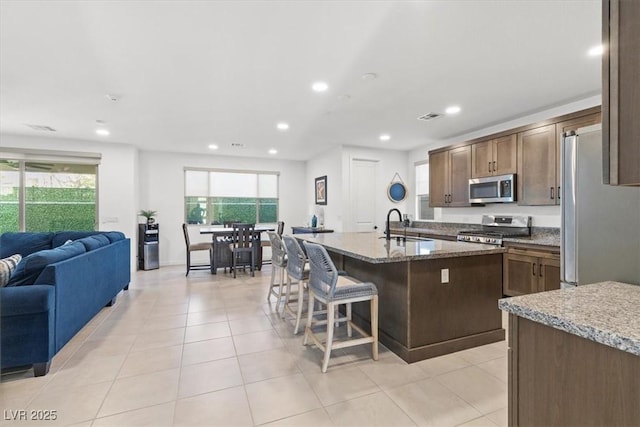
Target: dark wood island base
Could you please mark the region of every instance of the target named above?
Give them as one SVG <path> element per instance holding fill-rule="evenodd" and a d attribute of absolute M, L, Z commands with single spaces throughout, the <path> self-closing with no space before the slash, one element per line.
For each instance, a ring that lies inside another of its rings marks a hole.
<path fill-rule="evenodd" d="M 496 301 L 502 297 L 502 254 L 496 254 L 424 259 L 382 263 L 370 263 L 354 257 L 333 252 L 327 248 L 336 266 L 359 280 L 376 283 L 379 295 L 379 333 L 381 342 L 408 363 L 414 362 L 505 339 L 505 332 L 502 328 L 502 317 Z M 354 321 L 368 328 L 370 315 L 367 304 L 355 304 L 353 308 Z M 448 270 L 448 283 L 442 283 L 442 270 Z"/>

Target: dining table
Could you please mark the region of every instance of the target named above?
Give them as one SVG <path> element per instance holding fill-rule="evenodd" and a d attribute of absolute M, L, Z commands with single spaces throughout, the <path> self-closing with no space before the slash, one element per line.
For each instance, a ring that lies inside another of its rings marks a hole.
<path fill-rule="evenodd" d="M 232 264 L 232 256 L 230 248 L 233 236 L 233 227 L 207 226 L 199 229 L 200 234 L 212 234 L 213 258 L 211 262 L 211 274 L 217 274 L 217 269 L 222 268 L 231 268 Z M 255 243 L 253 246 L 254 250 L 255 269 L 261 270 L 262 262 L 262 255 L 261 234 L 270 231 L 275 231 L 275 227 L 265 226 L 257 226 L 254 228 L 253 239 Z"/>

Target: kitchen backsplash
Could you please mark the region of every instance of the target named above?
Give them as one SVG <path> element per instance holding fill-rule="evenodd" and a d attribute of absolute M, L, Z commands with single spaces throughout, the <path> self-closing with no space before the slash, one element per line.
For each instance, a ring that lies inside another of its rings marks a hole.
<path fill-rule="evenodd" d="M 559 206 L 520 206 L 514 203 L 498 203 L 496 204 L 488 204 L 482 207 L 446 208 L 434 208 L 435 222 L 474 224 L 480 224 L 482 215 L 486 214 L 513 215 L 532 216 L 532 226 L 537 227 L 548 227 L 559 228 L 561 223 L 561 215 Z"/>

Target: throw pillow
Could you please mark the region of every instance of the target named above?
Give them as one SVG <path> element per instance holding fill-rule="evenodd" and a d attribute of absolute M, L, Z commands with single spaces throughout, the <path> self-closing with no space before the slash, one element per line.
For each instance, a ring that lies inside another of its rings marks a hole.
<path fill-rule="evenodd" d="M 10 279 L 12 273 L 22 258 L 21 254 L 16 254 L 6 258 L 0 260 L 0 287 L 6 286 Z"/>

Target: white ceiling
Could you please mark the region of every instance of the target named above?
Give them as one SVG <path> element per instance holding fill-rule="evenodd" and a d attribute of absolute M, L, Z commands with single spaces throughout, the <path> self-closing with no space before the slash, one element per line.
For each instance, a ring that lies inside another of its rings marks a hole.
<path fill-rule="evenodd" d="M 304 160 L 338 144 L 408 150 L 600 93 L 600 60 L 585 53 L 601 41 L 600 1 L 268 1 L 0 1 L 0 132 L 134 144 L 141 149 L 211 154 L 208 144 L 218 144 L 215 154 L 266 157 L 268 148 L 277 148 L 277 158 Z M 429 112 L 443 113 L 447 105 L 460 105 L 463 112 L 426 123 L 415 118 Z M 330 89 L 321 95 L 310 91 L 315 80 L 326 80 Z M 104 120 L 111 136 L 96 136 L 97 120 Z M 26 124 L 47 125 L 57 130 L 53 133 L 33 131 Z M 277 121 L 287 121 L 291 127 L 286 133 L 275 129 Z M 391 134 L 391 141 L 381 142 L 378 138 L 381 133 Z M 364 73 L 377 73 L 378 79 L 362 79 Z M 106 93 L 118 96 L 117 102 L 106 99 Z M 244 149 L 231 148 L 231 143 L 245 144 Z"/>

